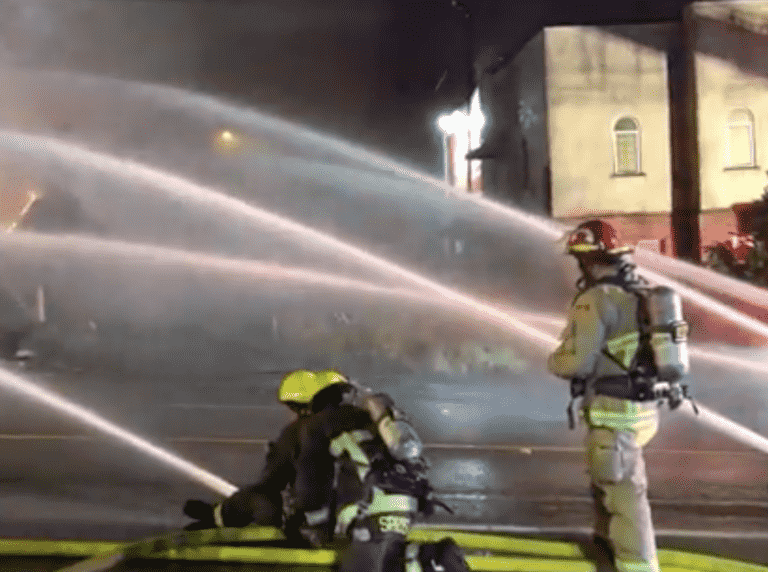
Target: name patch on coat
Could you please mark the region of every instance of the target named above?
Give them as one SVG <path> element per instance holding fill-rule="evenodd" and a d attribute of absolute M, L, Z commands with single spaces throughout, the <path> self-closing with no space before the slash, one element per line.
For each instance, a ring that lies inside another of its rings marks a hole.
<path fill-rule="evenodd" d="M 410 518 L 401 516 L 391 515 L 378 517 L 378 521 L 379 527 L 382 532 L 395 532 L 406 536 L 410 531 Z"/>
<path fill-rule="evenodd" d="M 590 305 L 588 304 L 578 304 L 575 306 L 575 310 L 580 310 L 589 311 L 590 307 Z"/>

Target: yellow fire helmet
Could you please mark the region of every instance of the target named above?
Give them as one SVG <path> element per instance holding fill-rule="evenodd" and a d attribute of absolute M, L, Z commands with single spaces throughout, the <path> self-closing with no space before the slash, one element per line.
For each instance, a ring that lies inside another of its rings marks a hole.
<path fill-rule="evenodd" d="M 296 370 L 286 375 L 281 382 L 278 392 L 278 400 L 283 403 L 290 403 L 290 402 L 308 405 L 321 388 L 318 382 L 317 376 L 314 372 L 307 370 Z"/>
<path fill-rule="evenodd" d="M 318 392 L 332 385 L 342 383 L 349 383 L 348 378 L 339 372 L 334 370 L 324 370 L 316 372 L 316 377 L 319 387 Z"/>
<path fill-rule="evenodd" d="M 341 383 L 348 383 L 348 379 L 342 374 L 334 370 L 325 370 L 317 372 L 306 370 L 296 370 L 286 375 L 282 381 L 278 393 L 278 398 L 280 402 L 287 403 L 291 402 L 305 405 L 309 405 L 317 394 L 321 391 L 333 385 Z"/>

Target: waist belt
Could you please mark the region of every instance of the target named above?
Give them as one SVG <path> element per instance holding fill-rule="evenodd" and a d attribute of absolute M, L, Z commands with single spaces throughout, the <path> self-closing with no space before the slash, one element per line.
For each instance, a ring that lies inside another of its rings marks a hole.
<path fill-rule="evenodd" d="M 626 375 L 620 375 L 616 376 L 605 376 L 597 379 L 594 383 L 594 394 L 622 399 L 626 399 L 634 401 L 654 401 L 656 397 L 653 390 L 655 384 L 651 381 L 642 379 L 632 381 L 632 378 Z"/>
<path fill-rule="evenodd" d="M 591 387 L 595 395 L 600 395 L 639 402 L 653 401 L 657 399 L 654 389 L 654 382 L 646 379 L 633 379 L 627 375 L 618 375 L 616 376 L 606 376 L 599 378 L 592 383 Z M 581 379 L 572 379 L 571 384 L 571 400 L 567 408 L 570 429 L 575 429 L 575 419 L 573 411 L 573 405 L 576 398 L 585 395 L 588 383 Z"/>

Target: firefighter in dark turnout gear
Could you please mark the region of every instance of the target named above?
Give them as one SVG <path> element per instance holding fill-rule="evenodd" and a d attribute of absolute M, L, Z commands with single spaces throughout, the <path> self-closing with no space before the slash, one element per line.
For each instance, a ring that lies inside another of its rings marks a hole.
<path fill-rule="evenodd" d="M 270 447 L 265 466 L 258 483 L 240 490 L 215 506 L 198 501 L 188 501 L 184 513 L 198 520 L 187 529 L 255 525 L 283 526 L 287 538 L 299 546 L 321 547 L 335 540 L 345 545 L 340 571 L 401 572 L 405 566 L 414 571 L 434 572 L 436 566 L 448 572 L 468 571 L 459 547 L 450 540 L 418 548 L 405 542 L 412 523 L 419 514 L 430 514 L 438 503 L 432 495 L 418 438 L 389 397 L 352 384 L 344 375 L 330 370 L 318 372 L 300 370 L 288 374 L 281 383 L 277 398 L 299 415 Z M 284 518 L 283 491 L 290 489 L 291 507 Z"/>
<path fill-rule="evenodd" d="M 578 284 L 579 292 L 571 304 L 568 323 L 561 337 L 562 343 L 549 358 L 548 365 L 551 373 L 572 381 L 571 389 L 572 397 L 582 397 L 581 414 L 588 428 L 585 444 L 588 468 L 595 505 L 595 540 L 598 545 L 609 547 L 617 572 L 659 572 L 656 544 L 647 492 L 647 479 L 642 449 L 656 434 L 658 427 L 658 408 L 655 402 L 664 396 L 675 409 L 686 394 L 676 382 L 660 393 L 660 372 L 670 380 L 676 380 L 687 372 L 687 355 L 680 339 L 688 333 L 680 309 L 677 321 L 669 320 L 673 333 L 664 324 L 653 331 L 649 313 L 649 293 L 670 294 L 669 289 L 651 288 L 636 275 L 630 247 L 620 245 L 616 231 L 604 221 L 594 220 L 579 225 L 568 239 L 568 253 L 576 257 L 583 275 Z"/>

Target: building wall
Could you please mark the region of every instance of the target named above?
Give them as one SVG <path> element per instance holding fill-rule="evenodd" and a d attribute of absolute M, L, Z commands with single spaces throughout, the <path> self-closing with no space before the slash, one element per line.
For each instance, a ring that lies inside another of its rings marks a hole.
<path fill-rule="evenodd" d="M 585 216 L 599 212 L 622 212 L 666 213 L 671 207 L 669 112 L 665 50 L 655 47 L 659 38 L 672 33 L 674 25 L 661 24 L 645 26 L 577 27 L 558 27 L 545 29 L 546 76 L 552 170 L 552 216 L 565 218 Z M 623 116 L 633 117 L 640 125 L 641 176 L 614 176 L 613 124 Z"/>
<path fill-rule="evenodd" d="M 672 177 L 668 68 L 671 47 L 680 31 L 677 23 L 627 26 L 547 28 L 525 46 L 515 59 L 491 77 L 482 76 L 487 118 L 492 126 L 484 139 L 491 141 L 500 158 L 483 162 L 488 192 L 507 196 L 525 208 L 524 163 L 520 150 L 522 137 L 527 137 L 530 166 L 549 149 L 552 187 L 550 215 L 572 223 L 601 215 L 614 223 L 630 243 L 645 239 L 671 239 Z M 701 247 L 726 239 L 739 228 L 731 205 L 757 199 L 765 188 L 768 163 L 768 94 L 768 2 L 699 2 L 691 8 L 696 15 L 691 30 L 695 52 L 693 84 L 696 91 L 698 167 L 701 190 L 696 199 Z M 612 122 L 626 114 L 640 121 L 641 176 L 615 176 Z M 747 108 L 754 116 L 755 163 L 747 168 L 730 168 L 726 156 L 729 136 L 727 129 L 729 113 L 740 108 Z M 532 113 L 519 104 L 536 100 L 535 90 L 525 87 L 538 84 L 536 49 L 544 50 L 546 100 L 541 108 L 548 130 L 539 140 L 545 144 L 533 147 L 520 120 Z M 531 191 L 541 198 L 542 189 L 532 185 Z"/>
<path fill-rule="evenodd" d="M 488 194 L 502 197 L 530 211 L 549 215 L 549 154 L 546 124 L 546 105 L 544 79 L 544 44 L 543 33 L 539 33 L 524 46 L 511 63 L 492 75 L 486 75 L 481 83 L 483 105 L 489 113 L 489 125 L 485 132 L 485 141 L 491 141 L 497 156 L 483 161 L 482 167 L 484 188 Z"/>
<path fill-rule="evenodd" d="M 702 249 L 707 246 L 729 239 L 732 233 L 738 231 L 738 223 L 737 218 L 734 212 L 731 208 L 723 208 L 721 209 L 713 209 L 703 212 L 699 215 L 700 237 L 700 242 Z"/>
<path fill-rule="evenodd" d="M 751 201 L 761 197 L 766 181 L 765 172 L 768 166 L 768 38 L 764 34 L 753 32 L 749 23 L 742 21 L 743 9 L 748 13 L 751 21 L 761 20 L 768 28 L 768 2 L 719 2 L 693 6 L 693 35 L 698 105 L 698 124 L 701 190 L 701 208 L 704 213 L 712 209 L 729 208 L 734 203 Z M 748 109 L 754 117 L 754 139 L 755 165 L 739 168 L 731 168 L 728 156 L 728 122 L 730 113 L 739 109 Z"/>
<path fill-rule="evenodd" d="M 589 217 L 576 217 L 559 219 L 565 223 L 574 227 L 581 222 L 597 216 L 613 225 L 617 230 L 623 242 L 629 244 L 636 245 L 642 240 L 650 240 L 663 241 L 666 246 L 666 254 L 671 254 L 672 238 L 670 230 L 670 213 L 598 213 Z M 738 229 L 737 218 L 732 209 L 713 209 L 700 214 L 699 219 L 702 247 L 726 240 Z"/>

